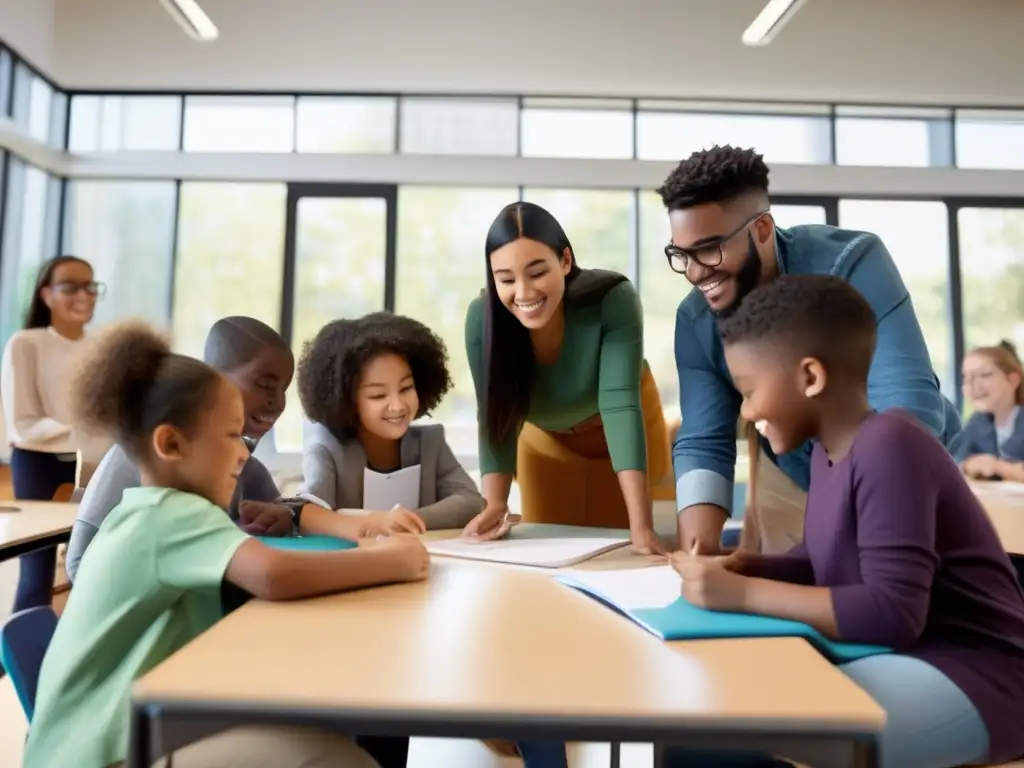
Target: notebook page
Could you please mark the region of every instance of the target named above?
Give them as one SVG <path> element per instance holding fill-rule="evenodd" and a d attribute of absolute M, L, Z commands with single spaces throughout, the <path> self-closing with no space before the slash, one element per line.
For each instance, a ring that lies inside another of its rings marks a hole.
<path fill-rule="evenodd" d="M 552 568 L 557 568 L 578 563 L 605 552 L 625 545 L 629 542 L 622 538 L 587 538 L 511 539 L 482 542 L 456 538 L 424 542 L 430 554 L 468 559 Z"/>
<path fill-rule="evenodd" d="M 590 590 L 623 610 L 663 608 L 675 602 L 681 593 L 681 577 L 668 565 L 651 567 L 601 571 L 581 570 L 561 571 L 558 576 Z"/>

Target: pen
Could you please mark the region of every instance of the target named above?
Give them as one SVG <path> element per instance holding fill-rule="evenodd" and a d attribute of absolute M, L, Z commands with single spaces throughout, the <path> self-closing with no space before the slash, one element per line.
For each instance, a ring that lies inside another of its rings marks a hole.
<path fill-rule="evenodd" d="M 384 540 L 388 538 L 385 534 L 378 534 L 375 540 L 379 541 Z M 397 503 L 393 505 L 390 511 L 391 512 L 398 510 L 401 506 L 401 504 Z"/>

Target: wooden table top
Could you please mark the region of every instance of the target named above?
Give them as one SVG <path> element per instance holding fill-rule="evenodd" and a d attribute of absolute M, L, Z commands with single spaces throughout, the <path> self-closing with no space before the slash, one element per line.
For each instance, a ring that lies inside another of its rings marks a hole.
<path fill-rule="evenodd" d="M 0 501 L 0 551 L 56 534 L 68 534 L 72 527 L 77 513 L 78 505 L 71 503 L 25 501 L 6 501 Z M 6 511 L 15 507 L 20 511 Z"/>
<path fill-rule="evenodd" d="M 999 535 L 1005 550 L 1012 554 L 1024 555 L 1024 493 L 1018 488 L 1018 484 L 1004 485 L 998 482 L 984 483 L 971 482 L 972 487 L 983 504 Z"/>
<path fill-rule="evenodd" d="M 550 579 L 550 573 L 435 558 L 429 581 L 384 587 L 289 603 L 249 602 L 142 678 L 134 688 L 135 701 L 296 712 L 329 710 L 339 716 L 373 714 L 381 723 L 400 716 L 456 722 L 488 718 L 542 718 L 549 723 L 587 724 L 622 718 L 656 728 L 682 724 L 776 733 L 780 731 L 867 734 L 881 730 L 885 713 L 873 700 L 801 639 L 707 641 L 666 644 L 595 601 Z M 290 648 L 287 663 L 268 662 L 266 648 Z"/>

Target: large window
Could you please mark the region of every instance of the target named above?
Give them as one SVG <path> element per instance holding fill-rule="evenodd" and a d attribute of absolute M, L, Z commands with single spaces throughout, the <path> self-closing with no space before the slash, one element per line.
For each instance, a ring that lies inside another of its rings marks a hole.
<path fill-rule="evenodd" d="M 178 241 L 174 275 L 173 330 L 176 349 L 183 353 L 201 357 L 207 332 L 214 322 L 224 316 L 249 315 L 277 328 L 280 320 L 281 308 L 286 185 L 277 183 L 228 183 L 186 182 L 181 185 Z"/>
<path fill-rule="evenodd" d="M 537 99 L 524 100 L 521 116 L 521 152 L 523 156 L 544 157 L 627 159 L 634 157 L 634 122 L 631 102 L 627 100 L 591 100 Z"/>
<path fill-rule="evenodd" d="M 948 214 L 946 204 L 936 201 L 862 200 L 841 200 L 839 204 L 839 224 L 846 228 L 871 232 L 880 236 L 890 252 L 909 291 L 936 372 L 942 382 L 944 393 L 955 396 L 956 378 L 952 369 L 950 313 L 949 308 L 949 270 Z"/>
<path fill-rule="evenodd" d="M 635 279 L 636 275 L 633 254 L 635 249 L 634 192 L 627 190 L 602 190 L 527 188 L 523 190 L 523 200 L 543 206 L 560 222 L 572 245 L 580 266 L 584 268 L 597 268 L 617 271 Z"/>
<path fill-rule="evenodd" d="M 233 152 L 256 152 L 277 153 L 293 151 L 295 136 L 295 101 L 293 97 L 262 96 L 187 96 L 185 100 L 183 147 L 185 151 Z"/>
<path fill-rule="evenodd" d="M 674 102 L 640 101 L 637 119 L 637 157 L 644 160 L 681 160 L 694 152 L 716 145 L 730 145 L 756 148 L 769 163 L 829 163 L 831 159 L 830 123 L 827 110 L 823 107 L 794 108 L 795 114 L 771 113 L 779 107 L 763 106 L 758 114 L 739 112 L 736 105 Z M 757 110 L 757 105 L 743 105 L 749 111 Z"/>
<path fill-rule="evenodd" d="M 77 181 L 68 184 L 65 206 L 64 251 L 85 259 L 92 264 L 97 279 L 107 284 L 107 292 L 96 308 L 95 323 L 101 324 L 125 317 L 136 317 L 165 328 L 170 318 L 171 268 L 176 210 L 174 181 L 133 182 Z"/>
<path fill-rule="evenodd" d="M 519 134 L 519 111 L 517 98 L 493 99 L 406 97 L 400 101 L 400 152 L 414 154 L 500 155 L 517 155 Z"/>
<path fill-rule="evenodd" d="M 382 197 L 319 197 L 299 197 L 296 201 L 295 226 L 295 274 L 293 290 L 292 339 L 296 360 L 301 355 L 303 347 L 327 322 L 344 317 L 358 317 L 384 308 L 388 202 Z M 275 443 L 281 451 L 300 451 L 302 443 L 302 409 L 294 386 L 284 413 L 275 429 Z"/>
<path fill-rule="evenodd" d="M 175 96 L 101 96 L 81 95 L 72 98 L 70 112 L 69 151 L 76 152 L 112 151 L 131 150 L 176 151 L 180 144 L 182 98 Z"/>
<path fill-rule="evenodd" d="M 296 143 L 298 152 L 323 153 L 351 153 L 370 154 L 391 153 L 395 151 L 397 110 L 397 100 L 392 97 L 312 97 L 299 97 L 296 109 Z"/>
<path fill-rule="evenodd" d="M 895 110 L 869 107 L 839 107 L 836 120 L 836 162 L 842 165 L 877 166 L 950 166 L 953 160 L 953 138 L 949 110 Z"/>
<path fill-rule="evenodd" d="M 993 345 L 1002 339 L 1012 340 L 1024 353 L 1024 208 L 962 208 L 958 213 L 963 315 L 966 348 Z"/>
<path fill-rule="evenodd" d="M 519 198 L 517 189 L 456 188 L 403 186 L 399 191 L 397 248 L 396 311 L 413 317 L 428 325 L 442 337 L 448 349 L 450 371 L 455 385 L 434 416 L 448 427 L 449 440 L 457 454 L 476 454 L 476 400 L 465 347 L 465 316 L 469 303 L 485 288 L 486 270 L 484 247 L 487 230 L 501 208 Z"/>
<path fill-rule="evenodd" d="M 9 165 L 2 248 L 2 273 L 0 283 L 0 341 L 5 343 L 7 338 L 22 325 L 40 265 L 47 259 L 55 255 L 57 220 L 53 191 L 56 180 L 51 178 L 44 172 L 12 157 L 9 161 Z"/>
<path fill-rule="evenodd" d="M 1024 170 L 1024 111 L 999 111 L 959 110 L 956 114 L 956 158 L 958 167 L 978 169 L 1005 169 Z"/>

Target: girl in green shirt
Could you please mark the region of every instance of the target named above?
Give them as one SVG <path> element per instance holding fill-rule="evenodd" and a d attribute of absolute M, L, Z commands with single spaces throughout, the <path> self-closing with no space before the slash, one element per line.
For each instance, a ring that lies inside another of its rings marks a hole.
<path fill-rule="evenodd" d="M 609 271 L 579 269 L 570 242 L 557 220 L 542 207 L 521 201 L 504 207 L 490 228 L 486 242 L 487 290 L 469 306 L 466 323 L 466 346 L 477 395 L 480 418 L 480 463 L 486 507 L 465 529 L 467 535 L 488 539 L 507 533 L 507 500 L 514 475 L 520 486 L 525 521 L 629 528 L 633 547 L 640 553 L 665 553 L 652 525 L 651 488 L 668 470 L 668 438 L 657 390 L 643 357 L 642 309 L 636 290 L 625 276 Z"/>

